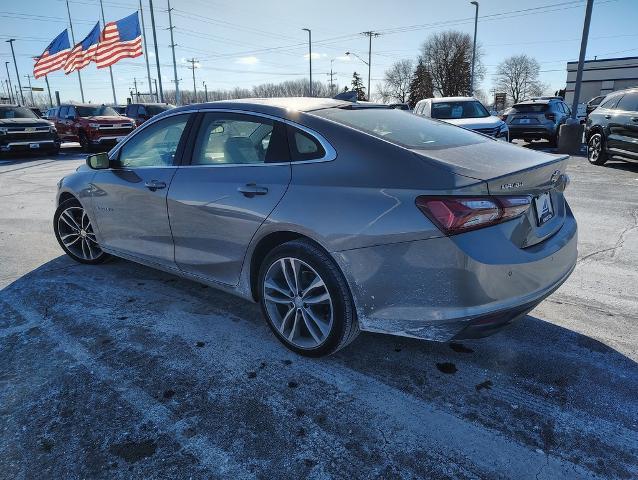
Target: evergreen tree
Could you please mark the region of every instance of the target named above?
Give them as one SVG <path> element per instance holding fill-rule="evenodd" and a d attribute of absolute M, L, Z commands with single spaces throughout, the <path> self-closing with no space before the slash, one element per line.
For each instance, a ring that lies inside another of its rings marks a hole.
<path fill-rule="evenodd" d="M 411 109 L 415 108 L 417 102 L 426 98 L 432 98 L 434 95 L 432 78 L 420 57 L 419 59 L 409 88 L 408 103 Z"/>
<path fill-rule="evenodd" d="M 361 76 L 357 72 L 353 72 L 353 77 L 351 82 L 352 90 L 357 92 L 357 100 L 360 101 L 366 100 L 366 91 Z"/>

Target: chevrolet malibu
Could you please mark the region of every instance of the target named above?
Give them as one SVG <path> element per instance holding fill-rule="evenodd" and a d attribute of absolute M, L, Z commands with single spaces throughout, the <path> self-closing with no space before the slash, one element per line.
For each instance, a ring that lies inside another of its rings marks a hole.
<path fill-rule="evenodd" d="M 440 341 L 487 336 L 527 313 L 565 281 L 576 263 L 577 224 L 563 194 L 568 183 L 566 158 L 523 149 L 473 132 L 396 109 L 326 99 L 292 98 L 239 100 L 185 106 L 162 113 L 142 125 L 109 152 L 88 156 L 86 165 L 60 181 L 53 224 L 55 234 L 63 250 L 78 263 L 97 264 L 114 255 L 222 289 L 261 305 L 264 317 L 277 338 L 292 351 L 309 356 L 327 355 L 349 344 L 361 330 Z"/>

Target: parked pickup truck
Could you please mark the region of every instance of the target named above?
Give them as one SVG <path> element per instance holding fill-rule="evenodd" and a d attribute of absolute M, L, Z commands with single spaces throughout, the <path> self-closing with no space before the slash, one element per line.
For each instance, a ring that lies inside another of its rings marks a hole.
<path fill-rule="evenodd" d="M 54 117 L 50 118 L 55 124 L 60 139 L 64 142 L 79 142 L 84 152 L 99 148 L 104 151 L 109 149 L 132 131 L 136 126 L 133 119 L 119 115 L 113 108 L 105 105 L 81 104 L 61 104 L 54 113 Z"/>
<path fill-rule="evenodd" d="M 0 156 L 28 152 L 45 152 L 56 155 L 60 148 L 60 142 L 55 128 L 52 122 L 37 117 L 30 109 L 17 105 L 0 105 Z"/>

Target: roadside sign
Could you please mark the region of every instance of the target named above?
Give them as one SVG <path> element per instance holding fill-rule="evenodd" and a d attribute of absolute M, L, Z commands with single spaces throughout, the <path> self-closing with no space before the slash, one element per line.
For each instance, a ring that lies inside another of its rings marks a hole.
<path fill-rule="evenodd" d="M 33 91 L 42 92 L 44 91 L 44 88 L 42 87 L 30 87 L 32 88 L 26 87 L 22 87 L 23 90 L 29 90 Z"/>
<path fill-rule="evenodd" d="M 506 93 L 495 93 L 494 98 L 494 109 L 499 112 L 505 109 L 506 99 Z"/>

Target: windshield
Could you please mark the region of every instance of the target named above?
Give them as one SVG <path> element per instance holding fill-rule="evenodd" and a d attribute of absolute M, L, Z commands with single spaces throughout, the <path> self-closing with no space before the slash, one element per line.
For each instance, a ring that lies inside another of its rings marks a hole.
<path fill-rule="evenodd" d="M 170 109 L 175 108 L 171 105 L 147 105 L 145 107 L 148 114 L 153 116 L 163 112 Z"/>
<path fill-rule="evenodd" d="M 116 110 L 111 107 L 107 106 L 97 106 L 93 107 L 85 106 L 75 106 L 76 110 L 79 117 L 102 116 L 119 116 Z"/>
<path fill-rule="evenodd" d="M 0 119 L 25 118 L 38 118 L 32 111 L 26 108 L 22 107 L 12 107 L 8 108 L 0 108 Z"/>
<path fill-rule="evenodd" d="M 394 109 L 366 108 L 332 108 L 311 112 L 316 115 L 342 124 L 402 146 L 415 149 L 434 149 L 482 143 L 488 140 L 481 135 L 443 122 L 438 122 L 402 110 Z"/>
<path fill-rule="evenodd" d="M 481 103 L 477 101 L 450 101 L 448 102 L 438 102 L 432 103 L 432 109 L 431 117 L 439 119 L 449 119 L 472 118 L 484 118 L 490 116 L 489 113 Z"/>

